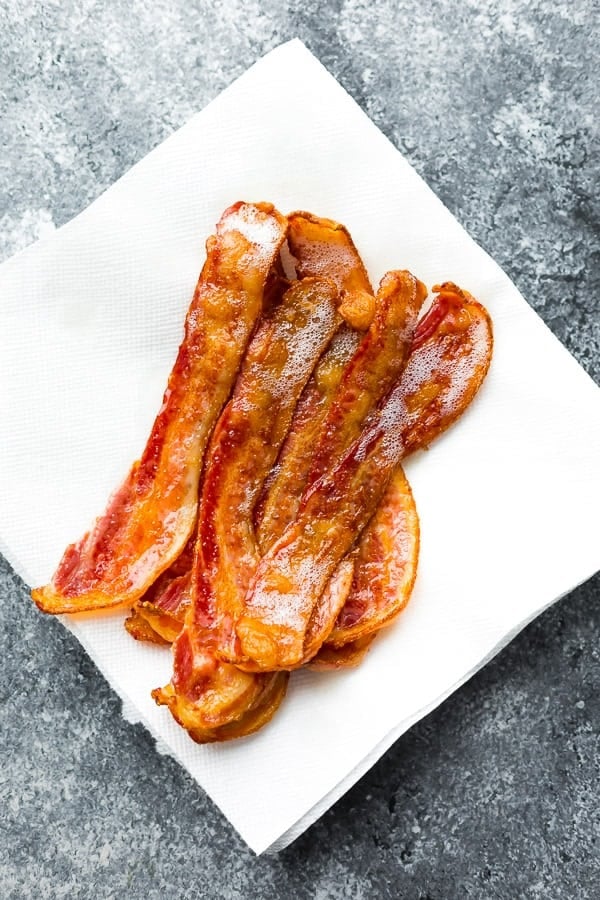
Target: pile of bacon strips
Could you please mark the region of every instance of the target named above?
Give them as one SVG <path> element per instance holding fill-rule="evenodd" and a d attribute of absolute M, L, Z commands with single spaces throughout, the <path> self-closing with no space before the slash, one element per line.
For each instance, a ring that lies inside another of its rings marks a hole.
<path fill-rule="evenodd" d="M 270 203 L 239 203 L 226 210 L 206 246 L 207 256 L 186 319 L 184 337 L 145 450 L 90 531 L 67 549 L 50 584 L 31 593 L 40 610 L 56 614 L 123 606 L 132 608 L 124 626 L 135 639 L 174 646 L 171 682 L 152 694 L 200 744 L 252 734 L 271 718 L 284 697 L 290 671 L 306 665 L 323 671 L 359 664 L 377 632 L 392 621 L 406 605 L 415 579 L 420 527 L 413 497 L 400 463 L 406 456 L 427 446 L 462 414 L 477 392 L 489 367 L 493 333 L 487 311 L 456 284 L 443 283 L 420 318 L 428 290 L 407 270 L 387 272 L 375 293 L 346 227 L 301 211 L 284 217 Z"/>

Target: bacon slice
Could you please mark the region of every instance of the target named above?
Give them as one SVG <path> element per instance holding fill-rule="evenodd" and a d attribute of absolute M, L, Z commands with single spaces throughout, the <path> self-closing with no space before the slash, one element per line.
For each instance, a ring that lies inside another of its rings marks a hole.
<path fill-rule="evenodd" d="M 340 328 L 320 360 L 297 405 L 289 431 L 276 464 L 266 482 L 254 514 L 256 533 L 261 553 L 265 552 L 293 519 L 306 484 L 318 436 L 346 366 L 362 341 L 360 332 L 346 322 Z M 374 301 L 371 284 L 359 254 L 347 229 L 339 223 L 304 212 L 296 212 L 289 216 L 288 244 L 295 259 L 298 277 L 327 277 L 333 280 L 342 295 L 341 311 L 347 314 L 350 307 L 356 319 L 356 308 Z M 368 326 L 371 322 L 364 319 L 359 324 Z"/>
<path fill-rule="evenodd" d="M 125 621 L 125 627 L 129 634 L 136 640 L 164 646 L 170 645 L 171 641 L 165 637 L 140 613 L 139 609 L 133 609 L 130 615 Z"/>
<path fill-rule="evenodd" d="M 255 514 L 259 544 L 264 554 L 295 518 L 303 491 L 338 459 L 357 436 L 367 416 L 387 393 L 404 368 L 410 348 L 416 316 L 426 295 L 426 288 L 407 271 L 389 272 L 383 279 L 377 292 L 375 317 L 362 341 L 351 355 L 347 351 L 356 344 L 347 342 L 347 332 L 342 333 L 322 361 L 301 400 L 275 472 L 266 484 L 265 492 Z"/>
<path fill-rule="evenodd" d="M 247 736 L 257 731 L 269 722 L 283 700 L 287 689 L 288 679 L 287 673 L 274 673 L 268 680 L 258 701 L 245 712 L 241 717 L 213 730 L 190 729 L 189 733 L 193 740 L 199 743 L 221 742 Z"/>
<path fill-rule="evenodd" d="M 366 269 L 347 229 L 341 224 L 333 220 L 315 216 L 309 212 L 298 211 L 288 214 L 288 242 L 291 252 L 296 260 L 296 271 L 299 278 L 310 277 L 321 277 L 330 279 L 347 295 L 356 295 L 359 299 L 363 294 L 372 295 L 373 293 Z"/>
<path fill-rule="evenodd" d="M 313 453 L 325 418 L 345 368 L 360 343 L 360 333 L 343 324 L 318 364 L 298 403 L 291 426 L 276 464 L 265 483 L 262 494 L 255 509 L 254 517 L 257 539 L 261 553 L 265 553 L 295 517 L 301 497 L 307 484 Z"/>
<path fill-rule="evenodd" d="M 316 654 L 331 632 L 338 616 L 343 610 L 352 588 L 355 565 L 354 559 L 350 555 L 342 559 L 325 588 L 321 597 L 313 609 L 311 616 L 308 622 L 304 639 L 302 665 Z"/>
<path fill-rule="evenodd" d="M 187 730 L 195 741 L 202 743 L 224 739 L 229 731 L 231 737 L 239 736 L 265 723 L 275 711 L 285 692 L 289 673 L 249 674 L 217 659 L 206 641 L 208 630 L 202 634 L 203 640 L 198 641 L 198 632 L 185 627 L 173 645 L 174 659 L 174 672 L 171 682 L 164 687 L 153 690 L 152 695 L 158 705 L 166 705 L 175 719 Z M 259 713 L 258 720 L 247 720 L 252 712 Z M 221 737 L 221 729 L 228 729 Z"/>
<path fill-rule="evenodd" d="M 197 574 L 195 602 L 216 609 L 221 620 L 235 615 L 255 571 L 259 556 L 252 525 L 252 513 L 259 494 L 287 433 L 297 401 L 319 357 L 329 342 L 339 323 L 337 309 L 338 293 L 334 283 L 322 279 L 307 278 L 292 284 L 272 316 L 261 325 L 248 350 L 232 399 L 224 411 L 215 430 L 207 458 L 198 521 L 198 536 L 195 565 Z"/>
<path fill-rule="evenodd" d="M 207 457 L 198 520 L 198 535 L 192 582 L 192 604 L 174 648 L 174 675 L 170 685 L 154 693 L 158 702 L 167 704 L 176 718 L 197 736 L 210 728 L 221 727 L 240 719 L 260 704 L 262 717 L 275 708 L 272 701 L 266 706 L 264 693 L 270 689 L 272 680 L 237 672 L 233 667 L 214 658 L 213 649 L 217 640 L 232 634 L 230 625 L 245 595 L 259 558 L 252 527 L 253 506 L 286 434 L 298 398 L 322 352 L 338 325 L 338 291 L 332 282 L 309 277 L 293 284 L 269 319 L 263 321 L 249 347 L 234 392 L 215 429 Z"/>
<path fill-rule="evenodd" d="M 325 671 L 338 670 L 344 668 L 355 668 L 361 663 L 368 652 L 371 644 L 377 635 L 375 632 L 339 647 L 335 647 L 327 643 L 323 644 L 319 651 L 307 664 L 309 668 L 319 671 Z"/>
<path fill-rule="evenodd" d="M 389 392 L 404 370 L 410 351 L 418 313 L 427 294 L 426 287 L 407 271 L 388 272 L 382 280 L 377 293 L 377 310 L 375 318 L 363 340 L 342 374 L 339 386 L 324 421 L 319 440 L 315 449 L 307 484 L 311 485 L 335 464 L 343 453 L 360 434 L 366 418 Z"/>
<path fill-rule="evenodd" d="M 223 214 L 214 236 L 207 241 L 207 256 L 186 320 L 185 335 L 172 371 L 161 408 L 140 461 L 134 464 L 124 483 L 110 501 L 105 513 L 79 542 L 68 547 L 50 584 L 32 592 L 33 599 L 44 612 L 59 613 L 100 608 L 133 603 L 180 554 L 193 528 L 196 515 L 199 475 L 206 445 L 218 415 L 229 394 L 249 338 L 262 307 L 266 281 L 286 235 L 287 221 L 269 204 L 236 203 Z"/>
<path fill-rule="evenodd" d="M 302 660 L 307 623 L 334 570 L 365 526 L 383 495 L 392 472 L 406 453 L 418 446 L 425 446 L 459 416 L 474 397 L 489 367 L 492 345 L 491 322 L 485 309 L 453 284 L 447 283 L 440 287 L 437 307 L 445 305 L 444 315 L 413 353 L 402 377 L 372 421 L 335 467 L 323 475 L 304 495 L 297 518 L 261 561 L 246 601 L 246 613 L 236 625 L 242 653 L 253 664 L 267 671 L 296 667 Z"/>
<path fill-rule="evenodd" d="M 326 640 L 327 647 L 338 648 L 374 633 L 402 611 L 409 599 L 416 575 L 419 547 L 419 524 L 417 512 L 410 486 L 400 465 L 394 472 L 375 514 L 361 535 L 356 551 L 352 554 L 354 559 L 353 580 L 347 600 Z"/>
<path fill-rule="evenodd" d="M 164 572 L 145 594 L 137 601 L 129 616 L 124 623 L 126 630 L 137 640 L 146 640 L 156 643 L 172 643 L 181 630 L 187 610 L 191 604 L 191 560 L 187 560 L 185 551 L 168 570 Z M 176 573 L 182 570 L 182 574 Z"/>

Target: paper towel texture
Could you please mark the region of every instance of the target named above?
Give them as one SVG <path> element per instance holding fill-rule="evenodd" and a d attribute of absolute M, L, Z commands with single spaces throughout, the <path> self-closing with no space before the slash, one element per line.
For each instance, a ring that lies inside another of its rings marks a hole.
<path fill-rule="evenodd" d="M 353 673 L 294 674 L 287 700 L 272 723 L 257 735 L 230 745 L 198 748 L 150 697 L 150 690 L 170 678 L 169 652 L 135 644 L 122 628 L 123 613 L 65 621 L 132 709 L 202 785 L 255 851 L 284 846 L 312 822 L 376 760 L 395 738 L 451 692 L 540 611 L 600 567 L 595 511 L 600 501 L 600 391 L 540 321 L 495 263 L 473 242 L 402 157 L 298 41 L 274 50 L 63 229 L 0 267 L 2 335 L 0 410 L 5 429 L 0 452 L 0 548 L 30 585 L 48 581 L 66 545 L 87 529 L 144 445 L 182 334 L 182 323 L 203 258 L 203 244 L 223 209 L 237 199 L 273 201 L 283 213 L 299 207 L 342 221 L 349 227 L 374 283 L 390 268 L 407 267 L 429 285 L 451 278 L 486 304 L 495 322 L 495 352 L 490 373 L 477 400 L 453 430 L 406 466 L 421 518 L 422 541 L 419 573 L 411 604 L 395 625 L 377 640 L 365 663 Z"/>

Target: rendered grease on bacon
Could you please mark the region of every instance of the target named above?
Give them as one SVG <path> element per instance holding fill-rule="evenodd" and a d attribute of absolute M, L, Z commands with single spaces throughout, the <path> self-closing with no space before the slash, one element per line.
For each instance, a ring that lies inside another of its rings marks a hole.
<path fill-rule="evenodd" d="M 428 445 L 461 415 L 476 393 L 488 369 L 493 344 L 490 317 L 478 302 L 449 281 L 440 286 L 429 311 L 416 322 L 426 289 L 409 271 L 388 272 L 374 296 L 366 269 L 345 226 L 301 211 L 283 218 L 270 203 L 238 203 L 226 210 L 207 244 L 207 257 L 186 319 L 185 332 L 160 411 L 143 454 L 91 531 L 66 550 L 51 584 L 31 592 L 41 610 L 57 613 L 130 604 L 127 631 L 138 640 L 173 646 L 173 675 L 170 683 L 151 692 L 199 744 L 249 735 L 271 720 L 285 694 L 289 673 L 303 664 L 322 672 L 359 665 L 379 631 L 393 622 L 408 602 L 417 570 L 420 530 L 415 502 L 400 461 Z M 279 256 L 286 237 L 297 280 L 289 284 L 290 266 Z"/>
<path fill-rule="evenodd" d="M 241 606 L 236 622 L 238 642 L 234 648 L 220 644 L 219 655 L 243 666 L 247 663 L 265 669 L 297 667 L 316 653 L 320 646 L 314 639 L 307 643 L 310 622 L 315 616 L 322 621 L 325 611 L 317 608 L 322 600 L 331 615 L 320 630 L 324 640 L 333 624 L 339 610 L 334 608 L 326 588 L 335 568 L 352 544 L 359 528 L 344 534 L 340 519 L 333 530 L 326 525 L 311 536 L 308 529 L 315 528 L 316 518 L 307 527 L 304 520 L 296 528 L 302 532 L 294 545 L 292 566 L 300 564 L 293 576 L 287 562 L 276 570 L 281 579 L 270 596 L 275 599 L 276 610 L 267 612 L 263 603 L 262 612 L 256 616 L 265 588 L 255 586 L 250 589 L 246 603 Z M 425 295 L 422 285 L 408 272 L 389 272 L 382 280 L 377 296 L 378 312 L 370 328 L 342 373 L 339 384 L 322 424 L 316 445 L 312 451 L 312 463 L 307 482 L 309 487 L 338 459 L 359 433 L 366 418 L 399 377 L 407 360 L 419 311 Z M 371 503 L 363 493 L 359 504 L 365 524 L 373 513 L 378 498 Z M 293 604 L 284 583 L 287 577 L 300 579 L 302 585 L 296 592 Z M 291 642 L 291 618 L 299 618 L 295 631 L 295 652 L 289 650 L 282 656 L 284 644 Z M 324 546 L 335 544 L 327 556 L 328 565 L 324 565 Z M 272 620 L 266 631 L 259 622 L 259 618 Z M 274 567 L 269 561 L 267 578 L 271 580 Z M 280 650 L 273 656 L 270 647 L 274 641 Z M 262 571 L 265 564 L 262 560 L 257 571 Z M 267 551 L 264 559 L 272 560 Z M 302 518 L 298 512 L 296 522 Z"/>
<path fill-rule="evenodd" d="M 297 405 L 291 425 L 276 464 L 266 482 L 254 516 L 260 550 L 263 554 L 294 518 L 312 463 L 312 457 L 323 423 L 346 367 L 363 339 L 360 331 L 347 322 L 340 326 L 328 349 L 322 356 Z M 361 298 L 368 297 L 375 303 L 370 282 L 362 261 L 347 230 L 338 223 L 302 211 L 289 215 L 288 243 L 295 260 L 298 277 L 316 277 L 325 275 L 333 280 L 340 293 L 342 311 L 365 301 Z"/>

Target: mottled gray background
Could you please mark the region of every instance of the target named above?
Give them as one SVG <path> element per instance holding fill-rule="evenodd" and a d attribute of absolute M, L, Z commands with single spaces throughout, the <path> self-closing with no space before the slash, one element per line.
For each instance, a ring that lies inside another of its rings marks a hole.
<path fill-rule="evenodd" d="M 547 612 L 480 674 L 406 735 L 320 822 L 277 858 L 255 858 L 201 791 L 172 759 L 159 755 L 145 729 L 122 721 L 120 703 L 72 637 L 57 622 L 37 614 L 23 585 L 4 562 L 1 566 L 0 897 L 174 898 L 399 898 L 433 900 L 460 898 L 597 898 L 600 880 L 599 728 L 600 718 L 600 580 L 597 576 Z M 113 2 L 0 0 L 0 255 L 4 258 L 73 216 L 268 50 L 289 37 L 300 36 L 432 186 L 467 229 L 506 270 L 537 311 L 596 381 L 600 381 L 598 139 L 598 0 L 431 0 L 278 3 L 171 0 Z"/>

